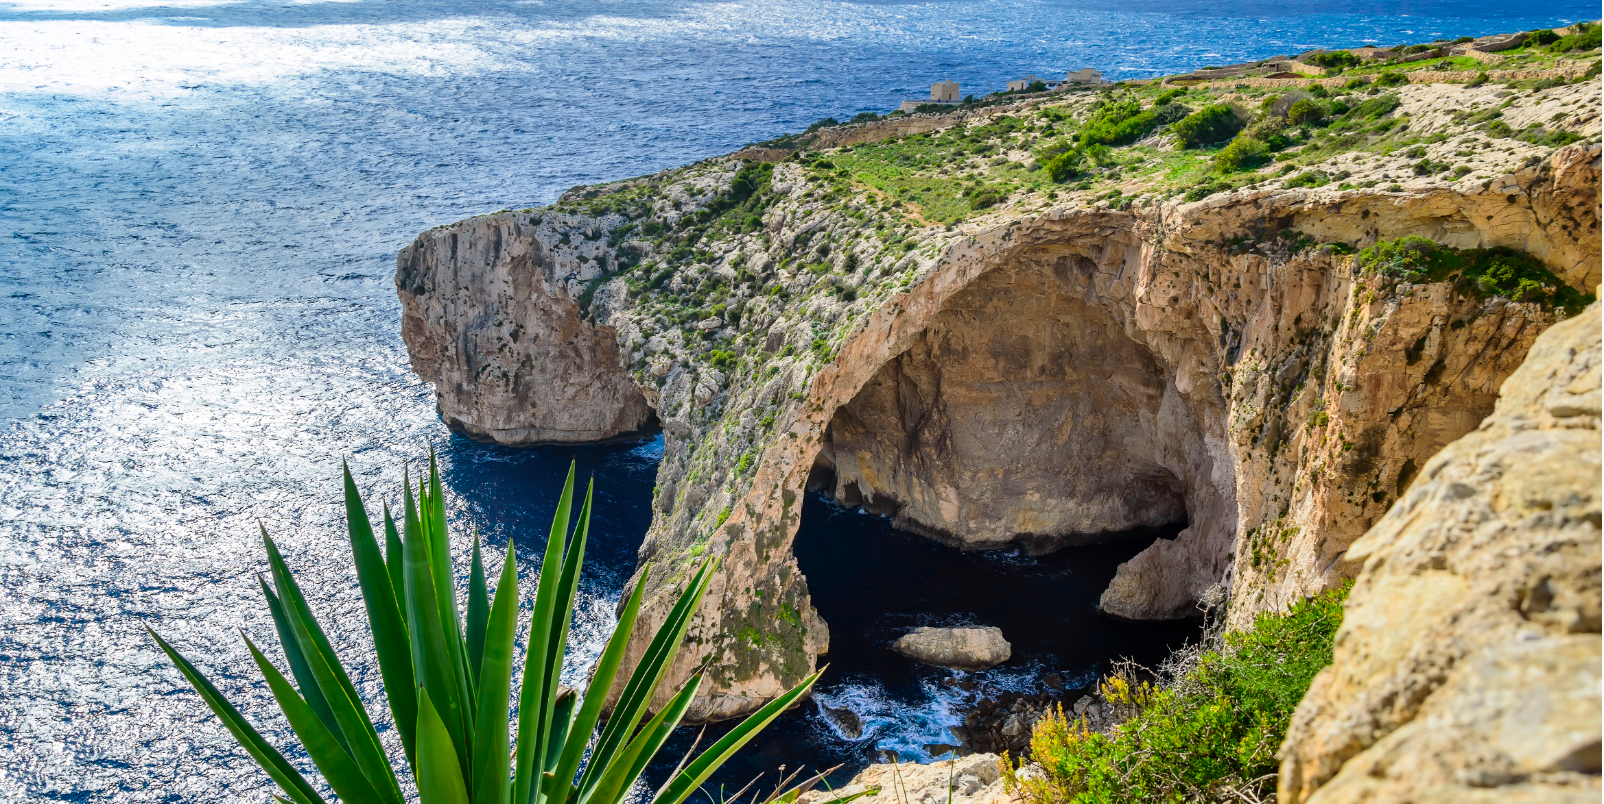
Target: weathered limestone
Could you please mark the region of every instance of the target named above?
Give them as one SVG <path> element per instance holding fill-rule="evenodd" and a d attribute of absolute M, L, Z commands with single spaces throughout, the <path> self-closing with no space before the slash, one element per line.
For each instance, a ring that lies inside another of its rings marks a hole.
<path fill-rule="evenodd" d="M 953 669 L 974 671 L 993 667 L 1009 660 L 1012 647 L 998 627 L 959 627 L 947 628 L 919 627 L 895 640 L 891 646 L 894 651 L 923 663 Z"/>
<path fill-rule="evenodd" d="M 1206 455 L 1197 414 L 1171 387 L 1159 362 L 1098 304 L 1085 301 L 1092 262 L 1078 253 L 1043 251 L 988 272 L 950 300 L 910 349 L 890 360 L 831 422 L 824 453 L 835 469 L 835 498 L 842 504 L 895 515 L 896 527 L 931 535 L 962 549 L 996 549 L 1018 543 L 1040 553 L 1102 537 L 1105 532 L 1186 521 L 1187 454 Z"/>
<path fill-rule="evenodd" d="M 867 804 L 949 804 L 985 804 L 1017 804 L 1018 800 L 1006 792 L 1002 781 L 998 754 L 974 754 L 969 756 L 926 764 L 900 763 L 875 764 L 864 769 L 845 785 L 831 790 L 814 790 L 801 795 L 798 804 L 821 804 L 834 798 L 870 790 L 877 792 L 855 800 Z"/>
<path fill-rule="evenodd" d="M 632 238 L 647 224 L 671 231 L 730 193 L 740 162 L 721 159 L 592 192 L 648 199 L 640 218 L 567 209 L 495 214 L 424 234 L 402 257 L 397 278 L 415 367 L 440 387 L 442 415 L 466 431 L 510 443 L 625 434 L 659 416 L 665 436 L 652 524 L 640 557 L 652 561 L 638 637 L 655 630 L 694 566 L 709 555 L 724 560 L 671 673 L 679 680 L 713 659 L 690 720 L 718 720 L 749 712 L 810 673 L 829 638 L 791 553 L 805 487 L 828 487 L 838 500 L 895 515 L 902 525 L 963 547 L 1047 550 L 1131 526 L 1185 520 L 1187 529 L 1126 562 L 1100 600 L 1105 612 L 1129 618 L 1184 617 L 1211 586 L 1230 585 L 1235 624 L 1353 576 L 1344 551 L 1392 506 L 1435 452 L 1478 425 L 1555 311 L 1457 291 L 1447 283 L 1406 286 L 1363 274 L 1344 250 L 1413 234 L 1459 248 L 1507 246 L 1538 257 L 1575 288 L 1599 283 L 1599 146 L 1581 143 L 1557 150 L 1511 140 L 1477 155 L 1472 177 L 1410 179 L 1400 190 L 1256 187 L 1184 204 L 1176 197 L 1123 211 L 1079 203 L 1019 202 L 950 228 L 876 220 L 887 208 L 830 194 L 827 175 L 787 161 L 775 165 L 762 223 L 681 245 Z M 1456 125 L 1438 99 L 1407 87 L 1402 102 L 1421 136 Z M 1341 165 L 1376 180 L 1411 169 L 1401 155 L 1345 154 Z M 1593 90 L 1597 83 L 1549 89 L 1505 110 L 1510 121 Z M 1463 92 L 1460 102 L 1494 103 L 1492 93 Z M 632 258 L 649 271 L 612 271 Z"/>
<path fill-rule="evenodd" d="M 1480 426 L 1427 461 L 1407 494 L 1347 552 L 1346 561 L 1362 564 L 1336 642 L 1334 664 L 1321 673 L 1300 705 L 1281 751 L 1280 801 L 1320 804 L 1409 801 L 1500 802 L 1596 802 L 1600 795 L 1601 706 L 1600 307 L 1595 303 L 1583 316 L 1554 326 L 1536 341 L 1522 366 L 1503 384 L 1495 412 Z"/>
<path fill-rule="evenodd" d="M 602 241 L 558 245 L 537 236 L 537 227 L 512 216 L 485 216 L 424 233 L 399 254 L 396 282 L 402 305 L 402 332 L 414 371 L 435 385 L 439 412 L 449 427 L 472 437 L 504 444 L 589 443 L 632 435 L 650 427 L 654 416 L 643 394 L 623 371 L 615 336 L 608 330 L 583 319 L 575 302 L 558 290 L 557 275 L 597 276 L 612 256 Z M 547 222 L 548 233 L 566 225 L 578 228 L 592 222 L 557 220 Z"/>

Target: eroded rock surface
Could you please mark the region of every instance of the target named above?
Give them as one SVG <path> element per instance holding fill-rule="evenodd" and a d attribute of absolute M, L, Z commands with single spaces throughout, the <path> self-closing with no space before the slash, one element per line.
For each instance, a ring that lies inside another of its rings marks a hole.
<path fill-rule="evenodd" d="M 843 178 L 842 151 L 764 166 L 729 158 L 574 193 L 553 209 L 495 214 L 425 233 L 402 256 L 397 276 L 414 367 L 438 386 L 444 418 L 466 432 L 511 443 L 611 438 L 660 420 L 665 435 L 651 526 L 640 556 L 652 565 L 638 638 L 653 632 L 696 565 L 712 555 L 723 561 L 665 690 L 705 665 L 710 677 L 688 718 L 713 721 L 748 713 L 809 674 L 829 640 L 790 549 L 809 485 L 960 547 L 1048 550 L 1140 524 L 1187 522 L 1177 539 L 1158 541 L 1121 567 L 1100 601 L 1105 612 L 1132 619 L 1185 617 L 1208 588 L 1230 585 L 1233 624 L 1353 576 L 1343 553 L 1403 495 L 1432 456 L 1492 412 L 1499 387 L 1562 312 L 1441 281 L 1413 284 L 1364 272 L 1350 252 L 1376 242 L 1415 234 L 1458 249 L 1507 247 L 1540 260 L 1569 286 L 1593 289 L 1600 279 L 1598 116 L 1573 120 L 1580 142 L 1559 149 L 1511 139 L 1483 149 L 1426 87 L 1410 86 L 1396 108 L 1436 160 L 1476 146 L 1475 172 L 1428 174 L 1402 152 L 1339 154 L 1320 168 L 1365 183 L 1301 187 L 1274 177 L 1193 203 L 1128 180 L 1117 207 L 1089 192 L 1022 193 L 953 225 L 931 225 L 902 201 Z M 1510 98 L 1505 118 L 1596 102 L 1595 79 Z M 961 153 L 965 171 L 1023 162 L 1027 139 L 1052 136 L 1050 122 L 1029 116 L 1028 132 L 988 141 L 1001 157 Z M 1035 111 L 1006 107 L 918 122 L 930 134 Z M 1502 105 L 1496 92 L 1451 89 L 1463 111 Z M 902 133 L 884 126 L 830 137 L 880 139 Z M 1063 100 L 1065 113 L 1085 114 L 1091 95 Z"/>
<path fill-rule="evenodd" d="M 890 647 L 897 652 L 926 664 L 958 670 L 978 670 L 990 668 L 1007 661 L 1011 656 L 1011 645 L 1004 637 L 1001 629 L 994 627 L 959 627 L 947 628 L 919 627 L 895 640 Z"/>
<path fill-rule="evenodd" d="M 1347 560 L 1362 564 L 1336 639 L 1334 663 L 1319 675 L 1297 711 L 1282 750 L 1280 801 L 1317 804 L 1412 801 L 1497 802 L 1595 802 L 1600 798 L 1601 703 L 1600 311 L 1595 303 L 1584 316 L 1555 325 L 1537 340 L 1522 366 L 1504 384 L 1493 415 L 1429 460 L 1403 499 L 1347 551 Z"/>
<path fill-rule="evenodd" d="M 637 434 L 651 425 L 654 416 L 645 396 L 623 369 L 614 333 L 581 318 L 578 306 L 560 288 L 556 277 L 571 275 L 583 280 L 600 274 L 612 256 L 603 243 L 582 240 L 569 245 L 566 229 L 609 223 L 553 218 L 540 225 L 511 215 L 484 216 L 426 232 L 399 254 L 396 282 L 402 305 L 402 332 L 414 371 L 435 385 L 438 410 L 448 426 L 473 438 L 504 444 L 591 443 Z"/>
<path fill-rule="evenodd" d="M 997 804 L 1015 804 L 1019 801 L 1005 791 L 997 754 L 975 754 L 969 756 L 927 764 L 891 763 L 870 765 L 843 786 L 830 790 L 811 791 L 800 797 L 799 804 L 821 804 L 836 797 L 873 789 L 876 793 L 855 800 L 869 804 Z"/>

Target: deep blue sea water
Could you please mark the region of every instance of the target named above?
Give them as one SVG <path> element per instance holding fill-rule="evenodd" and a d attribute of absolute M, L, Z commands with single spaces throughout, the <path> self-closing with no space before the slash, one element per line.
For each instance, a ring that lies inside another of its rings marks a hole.
<path fill-rule="evenodd" d="M 154 648 L 141 628 L 153 625 L 198 660 L 276 742 L 286 738 L 236 633 L 270 634 L 253 578 L 263 565 L 257 521 L 278 536 L 348 656 L 366 651 L 337 511 L 337 462 L 348 458 L 366 493 L 395 500 L 402 464 L 439 450 L 456 528 L 477 528 L 495 549 L 512 540 L 526 565 L 539 554 L 560 474 L 574 458 L 605 496 L 580 606 L 574 673 L 596 650 L 648 519 L 658 443 L 577 449 L 504 450 L 453 439 L 434 416 L 430 390 L 408 372 L 391 278 L 394 254 L 420 230 L 480 212 L 548 203 L 567 186 L 657 171 L 799 128 L 822 116 L 887 110 L 941 78 L 961 81 L 967 95 L 1019 76 L 1095 66 L 1114 78 L 1152 75 L 1306 49 L 1529 29 L 1597 16 L 1597 4 L 1563 1 L 1312 2 L 1115 0 L 910 3 L 747 0 L 722 3 L 621 0 L 257 2 L 253 0 L 20 0 L 0 3 L 0 801 L 265 801 L 270 787 Z M 871 724 L 871 739 L 849 746 L 803 714 L 749 757 L 856 757 L 875 743 L 914 755 L 943 725 L 940 684 L 843 675 L 824 685 L 819 698 L 857 707 Z M 855 550 L 843 532 L 897 540 L 882 524 L 812 502 L 798 550 Z M 1065 578 L 1066 608 L 1088 618 L 1087 590 L 1123 548 L 1018 570 L 1035 578 Z M 1121 647 L 1105 622 L 1076 631 Z M 865 615 L 866 628 L 882 628 L 906 612 Z M 373 693 L 372 667 L 358 664 L 357 684 Z M 946 600 L 952 617 L 974 606 Z"/>

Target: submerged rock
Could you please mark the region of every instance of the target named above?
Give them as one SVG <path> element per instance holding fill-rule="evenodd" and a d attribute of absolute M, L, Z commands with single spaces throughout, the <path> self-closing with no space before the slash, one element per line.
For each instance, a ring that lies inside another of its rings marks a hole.
<path fill-rule="evenodd" d="M 863 726 L 861 718 L 851 709 L 830 707 L 821 705 L 820 708 L 824 716 L 839 729 L 843 737 L 850 740 L 857 740 L 863 736 Z"/>
<path fill-rule="evenodd" d="M 894 651 L 923 663 L 958 670 L 977 670 L 990 668 L 1007 661 L 1011 656 L 1011 646 L 1004 638 L 1000 628 L 987 626 L 947 628 L 920 627 L 897 639 L 892 645 Z"/>

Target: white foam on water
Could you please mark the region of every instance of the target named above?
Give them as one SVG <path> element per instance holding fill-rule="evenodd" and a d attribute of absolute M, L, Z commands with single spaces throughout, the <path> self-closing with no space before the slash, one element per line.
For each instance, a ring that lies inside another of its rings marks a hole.
<path fill-rule="evenodd" d="M 937 671 L 919 679 L 917 690 L 889 691 L 881 680 L 863 676 L 848 677 L 816 690 L 812 698 L 819 708 L 816 720 L 836 741 L 871 745 L 877 751 L 894 753 L 900 761 L 931 762 L 946 754 L 932 751 L 927 747 L 957 743 L 950 729 L 963 724 L 965 714 L 984 697 L 994 697 L 1005 692 L 1032 694 L 1047 690 L 1041 678 L 1052 670 L 1036 661 L 1029 664 L 995 668 L 979 672 Z M 851 737 L 836 719 L 825 712 L 824 708 L 851 711 L 862 723 L 862 733 Z M 1090 671 L 1065 679 L 1071 688 L 1089 683 L 1096 673 Z"/>

